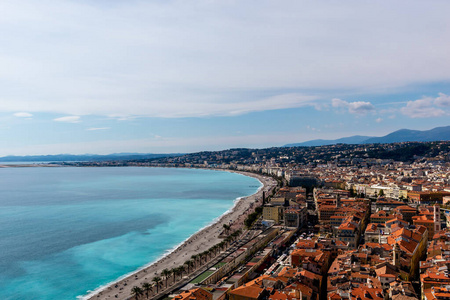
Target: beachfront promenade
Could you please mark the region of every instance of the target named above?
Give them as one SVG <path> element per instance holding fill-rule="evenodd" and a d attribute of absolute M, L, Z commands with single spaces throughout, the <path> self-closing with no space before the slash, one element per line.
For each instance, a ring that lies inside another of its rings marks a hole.
<path fill-rule="evenodd" d="M 174 282 L 168 287 L 164 289 L 160 290 L 158 294 L 152 294 L 152 299 L 161 299 L 169 295 L 173 292 L 178 290 L 191 282 L 209 270 L 213 269 L 213 271 L 216 270 L 215 265 L 219 265 L 228 257 L 233 254 L 239 249 L 251 240 L 259 235 L 262 232 L 258 230 L 249 230 L 243 234 L 238 240 L 230 244 L 230 247 L 215 257 L 205 263 L 197 269 L 183 277 L 181 280 Z M 133 297 L 128 298 L 133 300 Z"/>
<path fill-rule="evenodd" d="M 151 295 L 152 298 L 156 296 L 156 290 L 158 290 L 157 295 L 164 295 L 177 288 L 178 282 L 183 275 L 179 274 L 172 275 L 167 280 L 170 290 L 165 290 L 166 280 L 163 275 L 163 270 L 171 270 L 183 266 L 185 270 L 183 273 L 186 277 L 187 266 L 184 264 L 193 257 L 197 257 L 203 252 L 224 241 L 222 234 L 224 229 L 223 224 L 231 227 L 230 232 L 234 232 L 239 229 L 244 229 L 244 221 L 250 213 L 252 213 L 256 207 L 261 205 L 263 192 L 269 195 L 278 183 L 272 178 L 250 173 L 244 173 L 244 175 L 255 177 L 262 182 L 263 186 L 256 194 L 240 199 L 229 213 L 223 216 L 215 223 L 198 232 L 187 240 L 175 250 L 158 261 L 86 297 L 86 299 L 131 299 L 133 286 L 142 287 L 143 282 L 153 284 Z M 245 242 L 248 231 L 244 231 L 236 244 L 230 243 L 225 250 L 224 248 L 209 252 L 209 254 L 195 260 L 195 271 L 190 271 L 186 278 L 182 278 L 180 285 L 191 280 L 197 273 L 201 274 L 203 270 L 211 267 L 215 261 L 219 261 L 234 251 L 234 248 Z M 155 277 L 159 283 L 158 288 L 154 285 Z M 143 299 L 147 298 L 144 291 Z M 202 266 L 199 266 L 199 261 Z"/>

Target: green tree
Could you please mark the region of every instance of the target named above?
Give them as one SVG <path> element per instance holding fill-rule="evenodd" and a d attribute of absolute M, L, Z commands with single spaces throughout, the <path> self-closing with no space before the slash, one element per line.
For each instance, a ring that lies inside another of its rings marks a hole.
<path fill-rule="evenodd" d="M 186 271 L 186 267 L 185 269 L 184 265 L 182 265 L 179 267 L 178 268 L 180 272 L 180 277 L 181 275 L 180 279 L 182 279 L 183 275 L 183 271 L 184 273 Z"/>
<path fill-rule="evenodd" d="M 197 265 L 197 261 L 198 255 L 192 255 L 191 258 L 193 260 L 195 268 Z"/>
<path fill-rule="evenodd" d="M 131 289 L 131 294 L 136 298 L 134 299 L 138 300 L 138 299 L 142 294 L 143 296 L 143 292 L 141 288 L 137 286 L 135 286 Z"/>
<path fill-rule="evenodd" d="M 164 276 L 166 285 L 166 289 L 168 285 L 168 280 L 171 275 L 172 275 L 172 271 L 167 269 L 163 269 L 165 270 L 162 270 L 161 275 Z"/>
<path fill-rule="evenodd" d="M 194 266 L 194 262 L 191 260 L 189 260 L 184 263 L 187 267 L 187 273 L 190 273 L 191 266 L 192 267 Z"/>
<path fill-rule="evenodd" d="M 152 281 L 155 282 L 156 288 L 156 290 L 157 288 L 156 293 L 158 293 L 159 285 L 161 281 L 161 278 L 157 276 L 153 278 Z"/>
<path fill-rule="evenodd" d="M 217 244 L 213 246 L 214 255 L 216 256 L 218 251 L 220 248 L 219 244 Z"/>
<path fill-rule="evenodd" d="M 204 253 L 204 257 L 205 261 L 204 260 L 205 264 L 208 260 L 209 250 L 206 250 L 202 253 Z"/>
<path fill-rule="evenodd" d="M 242 232 L 241 230 L 236 230 L 238 231 L 233 232 L 231 235 L 234 241 L 235 240 L 236 240 Z"/>
<path fill-rule="evenodd" d="M 149 296 L 149 291 L 150 291 L 154 290 L 152 289 L 152 285 L 151 284 L 147 282 L 143 282 L 142 285 L 142 287 L 146 294 L 146 297 L 148 300 Z"/>
<path fill-rule="evenodd" d="M 205 257 L 205 252 L 202 252 L 197 255 L 199 255 L 199 259 L 200 267 L 202 265 L 204 257 Z"/>
<path fill-rule="evenodd" d="M 228 245 L 229 245 L 232 239 L 232 237 L 231 236 L 227 236 L 224 240 L 225 244 Z"/>
<path fill-rule="evenodd" d="M 226 224 L 223 224 L 223 227 L 225 231 L 226 236 L 231 228 L 231 226 Z"/>
<path fill-rule="evenodd" d="M 176 278 L 180 273 L 180 271 L 178 267 L 174 268 L 172 270 L 174 281 L 174 282 L 178 279 Z"/>
<path fill-rule="evenodd" d="M 258 213 L 254 212 L 249 215 L 248 216 L 244 222 L 248 229 L 249 228 L 250 228 L 254 222 L 258 219 L 259 216 Z"/>
<path fill-rule="evenodd" d="M 222 241 L 218 244 L 221 251 L 222 250 L 225 248 L 225 243 L 226 242 Z"/>

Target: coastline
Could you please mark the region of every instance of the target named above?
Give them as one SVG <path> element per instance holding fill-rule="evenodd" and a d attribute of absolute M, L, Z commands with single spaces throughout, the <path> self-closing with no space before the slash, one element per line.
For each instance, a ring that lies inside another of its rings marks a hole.
<path fill-rule="evenodd" d="M 156 276 L 160 276 L 162 270 L 169 269 L 182 265 L 194 255 L 200 253 L 214 245 L 219 243 L 223 240 L 219 236 L 223 229 L 223 224 L 231 224 L 232 231 L 242 227 L 245 219 L 249 212 L 261 202 L 263 192 L 269 192 L 277 183 L 274 179 L 270 177 L 252 173 L 239 171 L 215 169 L 217 171 L 231 172 L 258 179 L 262 185 L 257 192 L 249 196 L 237 198 L 231 208 L 221 216 L 214 220 L 209 225 L 202 228 L 190 237 L 180 244 L 169 250 L 164 255 L 154 262 L 150 263 L 135 271 L 124 275 L 116 280 L 104 286 L 100 287 L 86 295 L 81 295 L 76 298 L 85 300 L 98 299 L 127 299 L 131 297 L 131 290 L 133 286 L 140 286 L 144 282 L 152 283 L 152 278 Z"/>

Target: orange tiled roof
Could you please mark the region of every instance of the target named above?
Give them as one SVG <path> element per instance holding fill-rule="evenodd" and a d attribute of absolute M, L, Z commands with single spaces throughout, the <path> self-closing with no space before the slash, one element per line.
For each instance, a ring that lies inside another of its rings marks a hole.
<path fill-rule="evenodd" d="M 193 289 L 186 291 L 185 291 L 178 295 L 173 298 L 175 300 L 211 300 L 212 298 L 212 294 L 205 290 L 201 288 L 195 288 L 197 289 Z"/>
<path fill-rule="evenodd" d="M 293 298 L 290 296 L 277 290 L 275 290 L 269 297 L 268 299 L 271 300 L 288 300 Z"/>
<path fill-rule="evenodd" d="M 376 300 L 384 300 L 383 290 L 379 288 L 371 288 L 364 286 L 362 286 L 357 288 L 353 289 L 351 293 L 354 298 L 358 297 L 363 300 L 367 299 Z"/>
<path fill-rule="evenodd" d="M 303 271 L 297 273 L 304 277 L 312 279 L 316 279 L 321 281 L 322 280 L 322 276 L 318 275 L 307 270 L 303 270 Z"/>
<path fill-rule="evenodd" d="M 293 290 L 297 291 L 301 291 L 304 296 L 311 297 L 313 292 L 312 288 L 309 287 L 304 284 L 297 281 L 295 282 L 294 282 L 288 286 L 286 286 L 285 290 L 289 291 Z M 298 296 L 297 299 L 299 298 Z"/>
<path fill-rule="evenodd" d="M 297 271 L 295 268 L 290 267 L 286 266 L 278 273 L 278 276 L 282 276 L 284 277 L 291 278 L 295 277 L 295 275 Z"/>
<path fill-rule="evenodd" d="M 264 289 L 258 286 L 252 285 L 243 285 L 229 292 L 229 294 L 248 298 L 253 299 L 257 299 L 258 297 Z"/>

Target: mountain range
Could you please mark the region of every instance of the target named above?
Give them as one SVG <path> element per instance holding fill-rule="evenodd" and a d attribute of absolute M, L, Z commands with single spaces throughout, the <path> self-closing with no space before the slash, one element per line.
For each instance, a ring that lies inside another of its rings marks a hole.
<path fill-rule="evenodd" d="M 437 127 L 430 130 L 420 131 L 418 130 L 402 129 L 381 137 L 362 136 L 358 135 L 332 140 L 326 140 L 320 139 L 312 140 L 300 143 L 296 143 L 284 145 L 284 147 L 311 146 L 318 146 L 338 144 L 340 143 L 345 144 L 366 144 L 385 143 L 408 142 L 418 142 L 441 141 L 450 140 L 450 126 L 446 126 L 444 127 Z"/>

